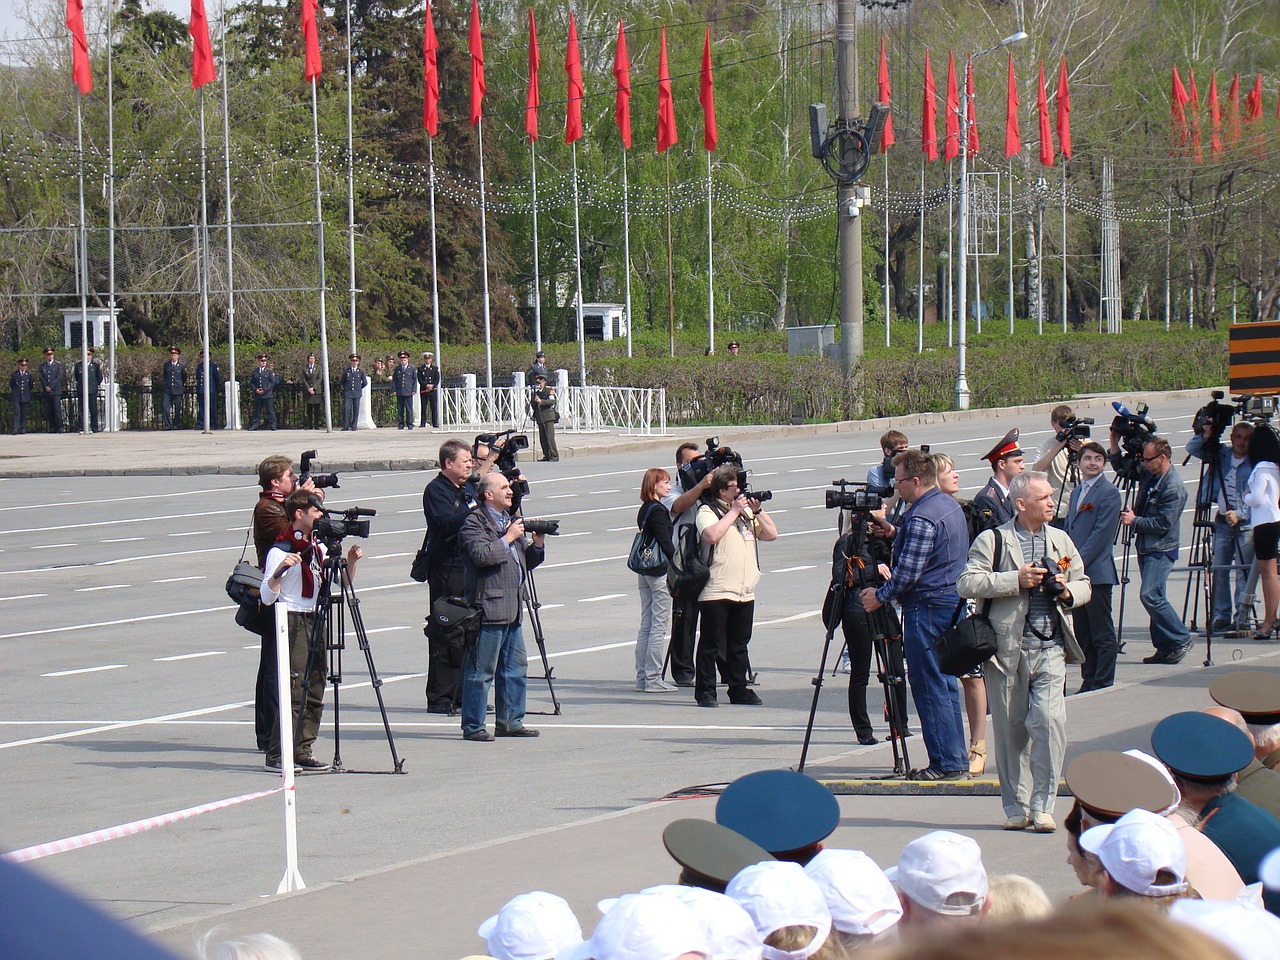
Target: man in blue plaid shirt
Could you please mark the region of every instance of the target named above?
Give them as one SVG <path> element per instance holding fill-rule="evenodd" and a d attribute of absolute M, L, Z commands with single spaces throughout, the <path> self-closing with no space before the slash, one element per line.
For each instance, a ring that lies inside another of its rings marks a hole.
<path fill-rule="evenodd" d="M 902 605 L 904 652 L 912 694 L 930 764 L 909 774 L 910 779 L 929 781 L 968 779 L 969 768 L 957 678 L 941 673 L 932 648 L 948 625 L 960 601 L 955 587 L 967 559 L 969 545 L 966 520 L 959 504 L 937 487 L 936 462 L 920 450 L 908 450 L 894 456 L 894 483 L 898 494 L 909 506 L 894 534 L 892 570 L 882 586 L 862 590 L 863 607 L 869 612 L 896 600 Z"/>

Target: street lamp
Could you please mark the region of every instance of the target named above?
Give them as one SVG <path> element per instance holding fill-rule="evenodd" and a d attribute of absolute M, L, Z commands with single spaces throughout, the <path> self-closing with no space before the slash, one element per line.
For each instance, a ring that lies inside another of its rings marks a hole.
<path fill-rule="evenodd" d="M 960 160 L 958 268 L 959 306 L 958 372 L 955 389 L 957 409 L 966 410 L 969 406 L 969 391 L 966 374 L 967 330 L 967 283 L 969 187 L 967 177 L 967 124 L 970 105 L 969 81 L 974 60 L 1000 49 L 1020 45 L 1029 39 L 1027 32 L 1019 31 L 995 45 L 977 53 L 971 53 L 966 58 L 962 81 L 963 91 L 960 99 L 959 120 L 959 144 Z"/>

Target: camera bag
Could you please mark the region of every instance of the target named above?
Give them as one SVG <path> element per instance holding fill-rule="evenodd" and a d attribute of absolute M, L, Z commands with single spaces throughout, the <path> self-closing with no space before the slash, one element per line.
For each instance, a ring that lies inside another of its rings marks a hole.
<path fill-rule="evenodd" d="M 696 524 L 690 523 L 684 526 L 676 538 L 676 552 L 668 565 L 667 584 L 673 600 L 678 601 L 697 600 L 710 578 L 710 561 L 714 547 L 709 549 L 704 559 Z"/>
<path fill-rule="evenodd" d="M 228 597 L 239 606 L 234 618 L 237 624 L 252 633 L 260 634 L 262 624 L 259 595 L 262 578 L 262 570 L 255 564 L 245 559 L 251 527 L 249 528 L 241 555 L 226 583 L 225 588 Z"/>
<path fill-rule="evenodd" d="M 429 530 L 425 534 L 421 546 L 416 553 L 411 565 L 410 576 L 414 581 L 421 583 L 428 581 L 430 563 L 427 551 L 427 544 L 429 536 Z"/>
<path fill-rule="evenodd" d="M 478 639 L 482 620 L 482 607 L 471 603 L 463 596 L 446 596 L 436 600 L 431 609 L 431 615 L 424 629 L 425 635 L 446 650 L 449 665 L 459 669 L 463 664 L 466 651 Z"/>
<path fill-rule="evenodd" d="M 652 536 L 645 533 L 644 528 L 654 507 L 662 507 L 661 502 L 650 502 L 628 555 L 627 566 L 632 572 L 648 576 L 656 576 L 668 572 L 668 558 L 662 548 Z"/>
<path fill-rule="evenodd" d="M 992 601 L 989 597 L 983 604 L 981 610 L 964 615 L 967 608 L 967 601 L 961 600 L 958 604 L 949 625 L 932 647 L 941 672 L 953 676 L 963 676 L 983 663 L 996 653 L 998 646 L 995 630 L 989 617 Z M 994 533 L 996 550 L 992 570 L 998 570 L 1002 560 L 1004 543 L 1002 534 L 998 530 Z"/>

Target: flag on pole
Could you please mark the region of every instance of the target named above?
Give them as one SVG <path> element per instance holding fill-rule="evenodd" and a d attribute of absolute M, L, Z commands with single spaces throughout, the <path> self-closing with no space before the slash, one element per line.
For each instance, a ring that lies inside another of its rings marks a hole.
<path fill-rule="evenodd" d="M 703 108 L 704 116 L 704 147 L 709 152 L 715 151 L 718 140 L 715 113 L 714 89 L 711 58 L 710 31 L 708 26 L 705 33 L 700 86 L 699 101 Z"/>
<path fill-rule="evenodd" d="M 189 26 L 189 33 L 193 42 L 192 77 L 192 88 L 196 89 L 217 79 L 204 4 L 202 0 L 191 0 L 191 12 Z"/>
<path fill-rule="evenodd" d="M 82 95 L 86 95 L 92 91 L 93 85 L 83 18 L 83 0 L 66 0 L 65 22 L 73 37 L 73 61 L 72 78 Z"/>
<path fill-rule="evenodd" d="M 618 32 L 613 70 L 616 82 L 615 119 L 624 148 L 629 150 L 631 146 L 630 101 L 631 94 L 630 67 L 622 19 L 618 23 Z"/>
<path fill-rule="evenodd" d="M 885 41 L 883 35 L 881 39 L 878 79 L 878 101 L 884 103 L 887 107 L 891 106 L 891 87 L 885 49 Z M 895 142 L 891 110 L 886 116 L 882 134 L 880 152 L 885 153 Z"/>
<path fill-rule="evenodd" d="M 966 65 L 967 69 L 965 85 L 966 108 L 968 128 L 966 140 L 967 152 L 970 158 L 975 157 L 979 150 L 979 132 L 976 117 L 973 76 L 972 71 L 972 61 L 968 60 Z"/>
<path fill-rule="evenodd" d="M 1022 148 L 1018 116 L 1019 101 L 1016 82 L 1013 54 L 1010 50 L 1008 58 L 1008 66 L 1005 144 L 1004 153 L 1007 158 L 1020 152 Z"/>
<path fill-rule="evenodd" d="M 1209 109 L 1211 122 L 1211 152 L 1214 157 L 1221 154 L 1223 149 L 1222 138 L 1221 110 L 1217 94 L 1216 79 L 1216 72 L 1212 73 L 1208 95 L 1210 103 Z"/>
<path fill-rule="evenodd" d="M 1061 57 L 1057 93 L 1056 129 L 1059 147 L 1059 151 L 1067 162 L 1072 159 L 1072 148 L 1069 122 L 1070 108 L 1070 102 L 1065 55 Z"/>
<path fill-rule="evenodd" d="M 949 51 L 949 57 L 944 129 L 945 133 L 943 156 L 946 161 L 952 161 L 959 153 L 959 96 L 957 90 L 954 57 Z"/>
<path fill-rule="evenodd" d="M 575 18 L 571 11 L 569 25 L 568 42 L 565 63 L 567 78 L 567 106 L 565 136 L 565 144 L 571 144 L 583 137 L 582 108 L 582 101 L 584 97 L 584 91 Z"/>
<path fill-rule="evenodd" d="M 1054 154 L 1050 130 L 1043 62 L 1039 65 L 1038 98 L 1039 133 L 1040 143 L 1040 163 L 1044 166 L 1053 166 L 1054 160 Z"/>
<path fill-rule="evenodd" d="M 1259 73 L 1250 92 L 1246 97 L 1245 106 L 1246 106 L 1245 119 L 1246 124 L 1250 124 L 1258 120 L 1262 114 L 1262 79 Z"/>
<path fill-rule="evenodd" d="M 936 86 L 931 67 L 929 52 L 926 50 L 922 115 L 921 149 L 927 162 L 936 161 L 939 157 L 936 127 Z"/>
<path fill-rule="evenodd" d="M 305 49 L 304 78 L 307 82 L 311 82 L 320 76 L 322 69 L 321 56 L 319 47 L 317 26 L 316 22 L 317 0 L 302 0 L 302 29 Z"/>
<path fill-rule="evenodd" d="M 531 143 L 538 139 L 538 122 L 537 111 L 540 104 L 538 72 L 540 65 L 540 58 L 535 26 L 534 11 L 530 8 L 528 14 L 529 37 L 528 44 L 528 88 L 527 92 L 525 129 Z"/>
<path fill-rule="evenodd" d="M 1239 90 L 1240 86 L 1238 73 L 1233 76 L 1228 95 L 1227 140 L 1228 144 L 1233 145 L 1239 141 L 1241 132 L 1241 123 Z"/>
<path fill-rule="evenodd" d="M 423 125 L 429 135 L 433 137 L 437 135 L 438 127 L 439 82 L 437 59 L 438 44 L 433 22 L 431 2 L 426 3 L 423 50 L 424 62 L 424 90 Z"/>
<path fill-rule="evenodd" d="M 1189 102 L 1191 113 L 1191 145 L 1197 162 L 1202 161 L 1200 115 L 1200 102 L 1193 69 L 1189 68 Z"/>
<path fill-rule="evenodd" d="M 678 142 L 673 96 L 667 56 L 665 26 L 661 29 L 659 71 L 657 152 L 662 153 Z"/>
<path fill-rule="evenodd" d="M 1182 82 L 1175 64 L 1172 69 L 1172 79 L 1171 102 L 1173 134 L 1174 145 L 1178 147 L 1186 147 L 1188 140 L 1188 128 L 1185 107 L 1190 98 Z"/>
<path fill-rule="evenodd" d="M 473 0 L 468 43 L 470 58 L 470 126 L 475 127 L 482 117 L 482 103 L 486 90 L 484 72 L 484 59 L 482 38 L 478 6 L 478 0 Z"/>

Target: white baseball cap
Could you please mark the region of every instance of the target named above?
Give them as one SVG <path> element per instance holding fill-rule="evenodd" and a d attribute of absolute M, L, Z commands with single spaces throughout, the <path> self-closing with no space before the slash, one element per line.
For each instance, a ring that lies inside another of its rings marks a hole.
<path fill-rule="evenodd" d="M 1171 919 L 1191 926 L 1230 948 L 1243 960 L 1269 960 L 1276 955 L 1276 945 L 1280 938 L 1280 919 L 1259 906 L 1233 901 L 1196 900 L 1183 898 L 1173 902 L 1169 914 Z"/>
<path fill-rule="evenodd" d="M 1082 848 L 1098 857 L 1112 879 L 1126 889 L 1141 896 L 1160 897 L 1183 893 L 1186 889 L 1186 853 L 1185 846 L 1174 825 L 1164 817 L 1140 808 L 1128 812 L 1115 823 L 1096 826 L 1081 834 L 1079 841 Z M 1157 875 L 1162 869 L 1176 876 L 1176 881 L 1168 884 L 1157 884 Z"/>
<path fill-rule="evenodd" d="M 786 861 L 766 861 L 745 867 L 728 883 L 725 893 L 740 904 L 751 917 L 761 941 L 781 928 L 792 926 L 810 926 L 817 930 L 808 945 L 789 951 L 764 944 L 760 953 L 765 960 L 806 960 L 821 948 L 830 933 L 831 915 L 822 891 L 798 863 Z"/>
<path fill-rule="evenodd" d="M 627 894 L 612 901 L 601 901 L 600 908 L 606 910 L 589 939 L 560 953 L 557 960 L 673 960 L 687 953 L 697 953 L 707 958 L 711 958 L 711 949 L 702 923 L 682 901 L 668 893 Z"/>
<path fill-rule="evenodd" d="M 540 890 L 516 896 L 505 904 L 497 914 L 484 921 L 478 929 L 478 935 L 486 940 L 489 952 L 497 960 L 550 960 L 566 947 L 580 944 L 583 939 L 581 928 L 567 901 L 555 895 Z"/>
<path fill-rule="evenodd" d="M 903 911 L 897 893 L 879 866 L 861 850 L 823 849 L 805 867 L 805 871 L 821 890 L 831 913 L 834 927 L 844 933 L 856 935 L 876 935 L 898 923 Z"/>
<path fill-rule="evenodd" d="M 672 884 L 665 884 L 643 889 L 640 894 L 664 894 L 676 897 L 689 907 L 704 927 L 711 951 L 710 960 L 761 960 L 762 940 L 751 917 L 739 903 L 726 895 L 700 887 Z"/>
<path fill-rule="evenodd" d="M 915 903 L 935 913 L 952 916 L 972 916 L 980 912 L 988 893 L 988 881 L 979 846 L 972 838 L 948 831 L 934 831 L 910 842 L 903 850 L 897 865 L 886 871 L 888 879 L 897 883 L 900 890 Z"/>

